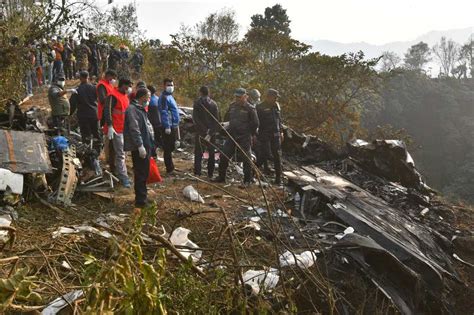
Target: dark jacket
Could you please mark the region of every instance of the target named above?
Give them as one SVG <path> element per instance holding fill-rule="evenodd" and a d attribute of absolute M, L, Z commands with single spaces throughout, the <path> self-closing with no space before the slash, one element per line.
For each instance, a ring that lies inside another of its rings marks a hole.
<path fill-rule="evenodd" d="M 273 103 L 269 103 L 264 101 L 256 106 L 256 109 L 260 123 L 258 133 L 261 136 L 268 136 L 272 135 L 279 136 L 279 134 L 282 129 L 280 110 L 280 106 L 279 106 L 278 102 Z"/>
<path fill-rule="evenodd" d="M 88 83 L 78 85 L 80 86 L 77 89 L 77 94 L 71 94 L 70 101 L 71 107 L 77 109 L 77 115 L 78 119 L 97 119 L 97 101 L 96 86 L 92 84 Z"/>
<path fill-rule="evenodd" d="M 201 136 L 209 135 L 213 135 L 217 133 L 220 128 L 219 126 L 220 116 L 218 108 L 217 103 L 209 97 L 200 97 L 195 100 L 193 107 L 193 120 L 196 133 Z"/>
<path fill-rule="evenodd" d="M 70 115 L 70 104 L 67 98 L 67 94 L 60 96 L 59 94 L 65 90 L 58 85 L 53 83 L 48 91 L 48 97 L 49 103 L 51 107 L 51 116 L 66 116 Z"/>
<path fill-rule="evenodd" d="M 154 129 L 155 130 L 159 130 L 157 129 L 161 127 L 161 119 L 159 110 L 158 105 L 158 98 L 159 97 L 154 94 L 152 96 L 151 94 L 150 102 L 148 108 L 148 117 L 150 122 Z"/>
<path fill-rule="evenodd" d="M 237 138 L 245 137 L 255 135 L 258 127 L 259 127 L 259 122 L 255 107 L 247 102 L 242 104 L 235 102 L 229 106 L 229 109 L 225 116 L 224 120 L 229 122 L 229 126 L 228 131 L 232 137 Z"/>
<path fill-rule="evenodd" d="M 138 104 L 137 100 L 133 100 L 130 105 L 127 109 L 125 115 L 124 134 L 124 151 L 134 151 L 138 149 L 142 145 L 149 150 L 154 147 L 154 135 L 152 126 L 148 119 L 147 114 L 144 108 Z"/>

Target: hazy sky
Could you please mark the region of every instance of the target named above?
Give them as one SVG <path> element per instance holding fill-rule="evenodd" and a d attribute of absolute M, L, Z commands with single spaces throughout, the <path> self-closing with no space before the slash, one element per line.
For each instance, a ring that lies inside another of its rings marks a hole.
<path fill-rule="evenodd" d="M 265 7 L 279 3 L 286 9 L 291 21 L 292 36 L 300 41 L 325 39 L 343 42 L 356 42 L 363 41 L 374 44 L 383 44 L 389 42 L 411 40 L 431 30 L 443 30 L 459 28 L 473 27 L 474 0 L 315 0 L 284 0 L 276 1 L 258 0 L 220 1 L 214 0 L 200 1 L 196 0 L 178 1 L 150 0 L 137 0 L 139 26 L 145 33 L 148 38 L 158 38 L 165 42 L 170 42 L 169 34 L 176 33 L 181 23 L 192 26 L 201 21 L 209 14 L 218 11 L 223 8 L 235 9 L 237 21 L 241 26 L 240 33 L 244 34 L 249 27 L 251 15 L 258 13 L 263 14 Z M 106 0 L 96 1 L 101 8 L 105 9 L 109 7 Z M 119 5 L 132 2 L 128 0 L 114 0 L 113 5 Z"/>

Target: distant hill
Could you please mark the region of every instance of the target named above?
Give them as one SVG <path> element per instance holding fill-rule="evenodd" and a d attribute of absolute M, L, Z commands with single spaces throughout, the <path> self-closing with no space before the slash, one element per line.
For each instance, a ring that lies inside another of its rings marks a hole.
<path fill-rule="evenodd" d="M 372 58 L 380 56 L 383 51 L 392 51 L 398 54 L 402 57 L 409 47 L 421 41 L 426 42 L 431 48 L 443 36 L 450 38 L 463 45 L 474 32 L 474 27 L 470 27 L 468 28 L 447 30 L 443 31 L 432 31 L 420 36 L 413 40 L 392 42 L 382 45 L 375 45 L 365 42 L 347 43 L 343 43 L 327 40 L 306 41 L 308 44 L 312 45 L 312 50 L 322 52 L 320 53 L 331 55 L 340 55 L 349 52 L 355 52 L 362 50 L 368 58 Z"/>

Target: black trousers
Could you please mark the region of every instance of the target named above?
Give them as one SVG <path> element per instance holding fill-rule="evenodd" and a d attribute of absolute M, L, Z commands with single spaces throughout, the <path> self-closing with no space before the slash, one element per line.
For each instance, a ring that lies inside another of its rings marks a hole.
<path fill-rule="evenodd" d="M 266 164 L 268 160 L 271 156 L 274 162 L 275 172 L 276 177 L 280 179 L 282 171 L 281 156 L 281 138 L 278 136 L 268 135 L 264 135 L 257 138 L 257 159 L 256 166 L 260 168 L 265 162 Z"/>
<path fill-rule="evenodd" d="M 208 177 L 212 178 L 214 173 L 215 165 L 215 138 L 211 138 L 210 142 L 207 141 L 201 136 L 197 134 L 195 135 L 194 158 L 194 175 L 201 175 L 202 169 L 202 159 L 204 151 L 207 149 L 209 156 L 207 166 Z"/>
<path fill-rule="evenodd" d="M 171 133 L 169 135 L 165 133 L 165 129 L 163 127 L 161 131 L 162 133 L 163 151 L 164 159 L 166 170 L 168 173 L 174 171 L 175 168 L 173 163 L 172 154 L 175 149 L 175 145 L 176 137 L 177 130 L 174 128 L 171 129 Z"/>
<path fill-rule="evenodd" d="M 99 130 L 99 122 L 96 117 L 78 117 L 78 122 L 80 130 L 81 136 L 83 142 L 86 143 L 90 142 L 91 139 L 96 139 L 100 140 L 101 136 Z"/>
<path fill-rule="evenodd" d="M 135 206 L 144 206 L 147 202 L 147 190 L 146 183 L 149 175 L 150 159 L 150 151 L 151 150 L 147 149 L 147 157 L 142 159 L 139 155 L 139 151 L 137 150 L 132 151 L 132 158 L 134 177 Z"/>
<path fill-rule="evenodd" d="M 53 126 L 53 127 L 57 128 L 57 135 L 59 135 L 68 136 L 69 134 L 70 129 L 69 122 L 69 116 L 52 116 Z"/>
<path fill-rule="evenodd" d="M 89 67 L 88 72 L 89 72 L 91 76 L 96 76 L 94 77 L 98 78 L 98 73 L 99 67 L 98 60 L 95 60 L 93 59 L 89 61 Z"/>
<path fill-rule="evenodd" d="M 233 139 L 228 139 L 225 141 L 222 153 L 220 156 L 219 169 L 219 178 L 225 179 L 227 170 L 229 163 L 229 159 L 233 157 L 236 152 L 239 154 L 243 163 L 244 179 L 244 183 L 250 183 L 252 178 L 251 157 L 251 136 L 234 139 L 237 143 L 242 149 L 244 153 L 239 149 Z"/>

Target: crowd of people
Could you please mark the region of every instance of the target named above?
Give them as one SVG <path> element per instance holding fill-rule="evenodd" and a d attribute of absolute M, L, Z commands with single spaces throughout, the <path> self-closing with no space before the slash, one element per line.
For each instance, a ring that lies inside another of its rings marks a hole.
<path fill-rule="evenodd" d="M 68 77 L 61 71 L 53 72 L 52 82 L 48 92 L 48 97 L 51 108 L 52 123 L 58 134 L 67 136 L 70 132 L 68 124 L 71 114 L 76 116 L 82 141 L 94 147 L 97 160 L 103 149 L 109 168 L 117 177 L 123 187 L 131 188 L 132 184 L 128 174 L 126 160 L 127 152 L 131 152 L 134 178 L 135 206 L 142 207 L 148 204 L 146 185 L 150 168 L 150 159 L 156 157 L 159 150 L 162 150 L 167 176 L 174 176 L 176 171 L 173 161 L 173 153 L 179 144 L 179 131 L 180 117 L 179 108 L 174 96 L 175 86 L 172 78 L 165 78 L 160 90 L 139 80 L 135 85 L 129 77 L 121 77 L 115 69 L 106 69 L 97 84 L 91 83 L 91 77 L 95 77 L 97 73 L 97 64 L 88 68 L 96 71 L 93 75 L 84 69 L 80 69 L 78 76 L 81 82 L 77 88 L 66 89 L 65 84 Z M 222 123 L 218 104 L 211 97 L 210 87 L 202 86 L 193 105 L 193 120 L 195 128 L 194 167 L 194 176 L 202 176 L 202 163 L 204 151 L 208 151 L 207 175 L 210 180 L 220 183 L 225 183 L 227 170 L 231 158 L 243 163 L 244 177 L 242 187 L 248 187 L 254 180 L 254 164 L 268 174 L 268 160 L 273 159 L 275 166 L 275 184 L 281 184 L 281 143 L 283 139 L 278 91 L 269 88 L 261 102 L 259 90 L 253 89 L 248 92 L 243 88 L 239 88 L 234 91 L 234 101 L 230 105 Z M 219 152 L 218 176 L 214 178 L 216 152 Z M 53 61 L 53 69 L 64 67 L 61 59 Z M 216 140 L 219 134 L 224 135 L 226 139 L 222 147 Z M 252 161 L 252 152 L 256 153 L 256 161 Z"/>
<path fill-rule="evenodd" d="M 63 38 L 59 36 L 51 38 L 50 40 L 35 41 L 30 44 L 28 48 L 28 68 L 25 74 L 25 81 L 26 97 L 32 97 L 35 87 L 50 86 L 55 82 L 56 77 L 61 74 L 68 80 L 79 77 L 80 71 L 88 71 L 92 80 L 97 80 L 100 74 L 109 69 L 117 71 L 120 77 L 139 77 L 144 63 L 144 58 L 139 47 L 132 54 L 126 44 L 121 44 L 118 48 L 111 44 L 99 39 L 91 32 L 86 40 L 84 37 L 79 42 L 72 37 Z"/>

